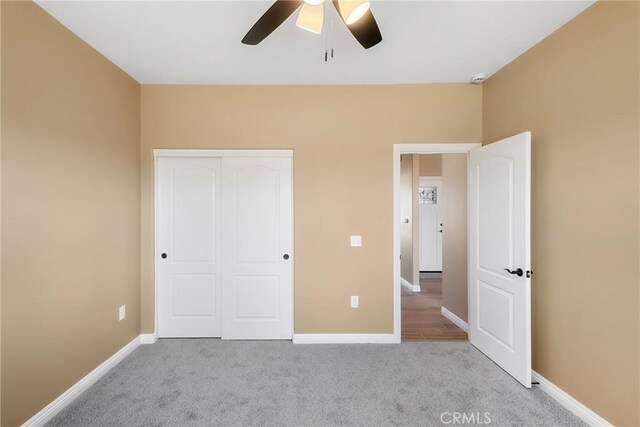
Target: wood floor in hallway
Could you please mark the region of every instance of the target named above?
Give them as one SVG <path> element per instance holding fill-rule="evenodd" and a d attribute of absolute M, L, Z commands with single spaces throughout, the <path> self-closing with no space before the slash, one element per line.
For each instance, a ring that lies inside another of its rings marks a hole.
<path fill-rule="evenodd" d="M 441 315 L 442 299 L 442 279 L 420 279 L 421 292 L 412 292 L 403 286 L 401 299 L 402 309 L 402 342 L 431 341 L 451 341 L 468 340 L 467 334 L 456 325 Z"/>

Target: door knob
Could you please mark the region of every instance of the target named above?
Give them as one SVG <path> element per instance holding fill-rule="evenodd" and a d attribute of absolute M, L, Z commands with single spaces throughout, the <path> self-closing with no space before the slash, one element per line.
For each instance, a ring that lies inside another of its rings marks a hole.
<path fill-rule="evenodd" d="M 513 275 L 518 275 L 516 276 L 522 277 L 524 274 L 523 270 L 520 268 L 516 269 L 518 270 L 513 270 L 513 271 L 507 268 L 504 269 L 504 270 Z"/>
<path fill-rule="evenodd" d="M 161 256 L 162 259 L 166 259 L 167 258 L 167 254 L 166 253 L 162 253 Z"/>
<path fill-rule="evenodd" d="M 284 260 L 288 260 L 290 258 L 289 254 L 284 254 L 283 257 Z"/>

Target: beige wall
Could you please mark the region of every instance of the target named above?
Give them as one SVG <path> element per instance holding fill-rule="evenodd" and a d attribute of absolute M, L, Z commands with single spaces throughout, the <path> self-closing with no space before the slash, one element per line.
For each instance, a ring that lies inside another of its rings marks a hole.
<path fill-rule="evenodd" d="M 419 196 L 419 155 L 412 155 L 412 189 L 411 193 L 412 213 L 412 236 L 412 279 L 410 282 L 414 285 L 419 285 L 419 261 L 420 257 L 419 244 L 419 206 L 418 202 Z"/>
<path fill-rule="evenodd" d="M 413 211 L 414 207 L 413 198 L 414 189 L 413 184 L 413 174 L 414 176 L 413 161 L 414 155 L 409 154 L 407 155 L 401 155 L 400 178 L 400 237 L 401 265 L 401 277 L 409 283 L 414 284 L 414 237 L 413 233 L 414 217 Z"/>
<path fill-rule="evenodd" d="M 462 319 L 467 321 L 467 187 L 467 154 L 443 154 L 441 167 L 443 195 L 442 211 L 443 225 L 442 250 L 443 254 L 443 270 L 442 274 L 443 286 L 442 305 L 447 309 Z"/>
<path fill-rule="evenodd" d="M 442 175 L 442 154 L 423 154 L 418 156 L 419 158 L 419 176 L 432 176 L 437 177 Z"/>
<path fill-rule="evenodd" d="M 419 177 L 419 155 L 409 155 L 401 155 L 400 203 L 400 235 L 401 257 L 401 277 L 413 285 L 419 285 L 419 212 L 418 199 Z"/>
<path fill-rule="evenodd" d="M 484 141 L 489 142 L 528 130 L 532 131 L 533 165 L 533 351 L 533 366 L 535 370 L 612 423 L 625 426 L 640 425 L 639 233 L 640 59 L 640 2 L 598 2 L 566 25 L 496 74 L 484 84 Z"/>
<path fill-rule="evenodd" d="M 2 168 L 2 157 L 1 153 L 2 141 L 2 116 L 1 101 L 0 103 L 0 261 L 1 259 L 1 249 L 2 241 L 1 237 L 2 233 L 1 229 L 2 219 L 1 220 L 2 204 L 1 190 L 2 186 L 1 182 Z M 1 329 L 2 331 L 1 300 L 0 296 L 0 426 L 2 423 L 2 407 L 1 403 L 2 399 L 2 391 L 1 380 L 2 376 L 1 371 L 2 338 Z M 2 3 L 0 0 L 0 101 L 2 98 L 2 71 L 1 73 L 2 65 L 2 47 L 1 49 L 2 41 Z M 2 272 L 1 261 L 0 263 L 0 294 L 1 296 L 2 280 Z"/>
<path fill-rule="evenodd" d="M 28 419 L 139 334 L 139 242 L 140 230 L 139 85 L 31 2 L 2 2 L 2 70 L 1 130 L 2 134 L 2 255 L 1 259 L 2 293 L 2 426 L 16 426 Z M 128 318 L 118 323 L 117 309 L 126 303 Z"/>
<path fill-rule="evenodd" d="M 145 334 L 154 331 L 153 224 L 153 148 L 294 148 L 295 249 L 295 333 L 393 333 L 392 214 L 392 148 L 394 143 L 423 142 L 478 142 L 481 138 L 481 87 L 465 84 L 437 84 L 433 85 L 286 87 L 163 86 L 142 85 L 142 329 Z M 363 235 L 363 248 L 350 248 L 348 237 L 353 234 Z M 349 308 L 349 295 L 360 295 L 360 309 L 354 310 Z"/>

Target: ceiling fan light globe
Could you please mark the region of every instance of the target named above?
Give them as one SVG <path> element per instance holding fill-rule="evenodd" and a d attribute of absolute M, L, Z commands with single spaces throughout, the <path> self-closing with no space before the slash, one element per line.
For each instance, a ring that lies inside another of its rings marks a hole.
<path fill-rule="evenodd" d="M 369 11 L 370 7 L 370 1 L 366 0 L 340 0 L 339 3 L 340 12 L 346 24 L 349 25 L 353 24 L 359 20 Z"/>
<path fill-rule="evenodd" d="M 315 6 L 323 3 L 325 1 L 323 0 L 304 0 L 304 2 L 310 5 Z"/>
<path fill-rule="evenodd" d="M 309 3 L 305 2 L 302 7 L 298 15 L 296 22 L 296 26 L 307 31 L 317 34 L 321 34 L 324 20 L 324 6 L 320 3 L 316 5 L 312 5 Z"/>

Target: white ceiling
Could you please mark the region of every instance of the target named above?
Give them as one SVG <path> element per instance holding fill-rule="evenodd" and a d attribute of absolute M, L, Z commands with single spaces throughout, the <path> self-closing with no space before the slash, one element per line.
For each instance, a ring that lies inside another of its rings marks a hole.
<path fill-rule="evenodd" d="M 245 46 L 240 41 L 246 32 L 269 6 L 271 2 L 255 1 L 41 1 L 37 3 L 68 28 L 141 83 L 176 84 L 368 84 L 466 82 L 476 73 L 494 73 L 592 4 L 592 1 L 374 1 L 371 6 L 383 36 L 383 42 L 368 50 L 362 48 L 339 19 L 331 4 L 326 4 L 325 34 L 319 36 L 297 28 L 294 15 L 258 46 Z M 335 57 L 325 64 L 324 55 L 326 42 L 334 47 Z M 333 22 L 333 34 L 327 39 Z"/>

